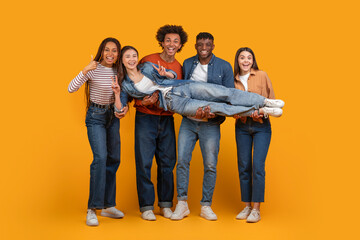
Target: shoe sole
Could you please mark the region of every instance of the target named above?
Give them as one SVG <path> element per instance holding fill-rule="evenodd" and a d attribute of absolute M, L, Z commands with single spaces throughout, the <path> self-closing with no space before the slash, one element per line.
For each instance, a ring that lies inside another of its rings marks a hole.
<path fill-rule="evenodd" d="M 172 218 L 170 217 L 171 220 L 181 220 L 186 217 L 190 214 L 190 211 L 188 210 L 186 211 L 185 211 L 182 217 L 183 218 Z"/>
<path fill-rule="evenodd" d="M 248 223 L 256 223 L 260 221 L 262 219 L 260 219 L 256 221 L 247 221 L 249 220 L 245 221 Z"/>
<path fill-rule="evenodd" d="M 86 225 L 91 227 L 95 227 L 99 225 L 99 223 L 95 224 L 91 224 L 87 222 L 86 221 Z"/>
<path fill-rule="evenodd" d="M 200 216 L 205 219 L 211 221 L 215 221 L 218 219 L 216 218 L 214 219 L 208 218 L 204 215 L 201 213 L 200 212 Z"/>
<path fill-rule="evenodd" d="M 116 219 L 120 219 L 124 217 L 125 216 L 117 216 L 109 213 L 105 213 L 101 212 L 100 215 L 104 217 L 107 217 Z"/>
<path fill-rule="evenodd" d="M 240 218 L 236 217 L 237 220 L 246 220 L 248 216 L 244 218 Z"/>
<path fill-rule="evenodd" d="M 144 220 L 149 221 L 156 221 L 156 217 L 155 219 L 146 219 L 142 217 L 140 217 Z"/>

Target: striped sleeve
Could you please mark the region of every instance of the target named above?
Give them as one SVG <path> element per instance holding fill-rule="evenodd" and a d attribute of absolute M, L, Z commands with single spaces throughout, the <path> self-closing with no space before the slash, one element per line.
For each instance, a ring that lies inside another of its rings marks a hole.
<path fill-rule="evenodd" d="M 88 75 L 89 75 L 91 71 L 84 75 L 81 70 L 80 72 L 70 83 L 68 87 L 68 90 L 71 94 L 72 93 L 76 91 L 89 79 Z"/>

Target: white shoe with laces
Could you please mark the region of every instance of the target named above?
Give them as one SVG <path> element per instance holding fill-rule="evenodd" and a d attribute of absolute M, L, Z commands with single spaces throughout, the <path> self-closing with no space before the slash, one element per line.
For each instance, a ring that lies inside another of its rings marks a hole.
<path fill-rule="evenodd" d="M 201 210 L 200 216 L 208 220 L 213 221 L 217 220 L 217 216 L 213 211 L 210 206 L 203 206 L 202 205 Z"/>
<path fill-rule="evenodd" d="M 151 221 L 155 221 L 156 220 L 156 216 L 154 214 L 152 210 L 146 210 L 148 211 L 144 211 L 141 215 L 141 218 L 145 220 Z"/>
<path fill-rule="evenodd" d="M 284 105 L 285 104 L 284 101 L 283 101 L 279 99 L 268 99 L 266 98 L 264 102 L 265 106 L 265 107 L 278 108 L 282 108 Z"/>
<path fill-rule="evenodd" d="M 92 209 L 88 209 L 87 212 L 86 220 L 86 224 L 89 226 L 98 226 L 99 224 L 96 214 L 96 210 Z"/>
<path fill-rule="evenodd" d="M 177 204 L 175 210 L 171 216 L 170 219 L 173 220 L 180 220 L 184 218 L 185 217 L 190 214 L 190 209 L 189 211 L 188 205 L 186 201 L 180 200 Z"/>
<path fill-rule="evenodd" d="M 171 209 L 169 208 L 161 208 L 160 210 L 160 214 L 166 218 L 170 218 L 171 217 L 173 213 Z"/>
<path fill-rule="evenodd" d="M 281 108 L 277 108 L 263 107 L 264 117 L 267 118 L 268 116 L 279 117 L 282 115 L 283 111 Z"/>
<path fill-rule="evenodd" d="M 250 214 L 247 218 L 247 222 L 250 223 L 255 223 L 261 220 L 260 213 L 260 211 L 256 209 L 252 209 Z"/>
<path fill-rule="evenodd" d="M 124 213 L 114 207 L 112 207 L 103 209 L 102 210 L 100 215 L 105 217 L 114 218 L 122 218 L 124 217 Z"/>
<path fill-rule="evenodd" d="M 236 217 L 236 219 L 241 220 L 248 219 L 246 218 L 250 215 L 252 208 L 250 206 L 246 206 Z"/>

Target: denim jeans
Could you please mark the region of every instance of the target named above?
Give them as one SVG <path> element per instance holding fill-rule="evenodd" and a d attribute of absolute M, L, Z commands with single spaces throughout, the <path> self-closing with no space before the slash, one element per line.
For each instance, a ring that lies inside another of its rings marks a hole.
<path fill-rule="evenodd" d="M 232 116 L 239 113 L 242 116 L 250 116 L 253 111 L 264 106 L 264 102 L 265 98 L 263 96 L 253 93 L 247 92 L 232 88 L 227 88 L 221 85 L 201 82 L 190 82 L 182 85 L 174 86 L 171 91 L 167 93 L 165 98 L 167 106 L 172 111 L 187 116 L 194 116 L 199 107 L 203 107 L 210 106 L 212 112 L 218 115 L 227 116 Z"/>
<path fill-rule="evenodd" d="M 210 206 L 212 202 L 212 198 L 215 186 L 216 178 L 216 169 L 219 151 L 220 131 L 220 124 L 204 122 L 200 122 L 184 117 L 180 127 L 178 139 L 178 160 L 176 172 L 177 176 L 177 186 L 178 200 L 187 200 L 189 177 L 189 168 L 193 150 L 198 139 L 202 153 L 204 169 L 203 184 L 201 205 L 206 206 Z"/>
<path fill-rule="evenodd" d="M 88 203 L 88 208 L 93 208 L 100 209 L 116 206 L 115 196 L 116 198 L 116 173 L 120 163 L 120 139 L 119 128 L 120 124 L 118 119 L 115 117 L 112 109 L 106 109 L 90 106 L 87 112 L 86 118 L 86 122 L 88 137 L 93 154 L 93 160 L 90 167 L 90 191 Z"/>
<path fill-rule="evenodd" d="M 174 126 L 174 120 L 173 116 L 163 116 L 147 114 L 137 111 L 135 121 L 135 150 L 136 170 L 137 188 L 139 204 L 141 212 L 154 209 L 153 205 L 155 200 L 154 186 L 151 180 L 151 170 L 154 154 L 157 164 L 157 182 L 158 204 L 161 207 L 172 207 L 172 203 L 174 192 L 173 170 L 176 163 L 176 146 Z"/>
<path fill-rule="evenodd" d="M 271 138 L 271 125 L 269 119 L 264 119 L 262 124 L 251 119 L 253 118 L 247 118 L 246 123 L 243 123 L 239 120 L 237 120 L 235 130 L 237 147 L 238 163 L 238 168 L 240 181 L 241 195 L 241 200 L 244 202 L 264 202 L 265 178 L 265 162 Z"/>

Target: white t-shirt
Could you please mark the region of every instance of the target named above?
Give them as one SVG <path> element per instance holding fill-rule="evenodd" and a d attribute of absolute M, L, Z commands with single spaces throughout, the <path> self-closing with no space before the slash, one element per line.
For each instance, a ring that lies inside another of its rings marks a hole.
<path fill-rule="evenodd" d="M 165 97 L 166 93 L 172 89 L 172 87 L 164 87 L 156 84 L 148 78 L 145 75 L 139 82 L 135 84 L 136 89 L 141 92 L 148 94 L 150 94 L 157 90 L 160 90 L 163 96 Z"/>
<path fill-rule="evenodd" d="M 201 66 L 200 61 L 195 68 L 190 78 L 192 80 L 196 81 L 200 81 L 207 82 L 208 72 L 208 65 L 202 65 Z"/>
<path fill-rule="evenodd" d="M 247 82 L 250 75 L 250 71 L 249 73 L 242 76 L 239 76 L 240 80 L 244 87 L 245 91 L 248 91 L 248 84 Z"/>
<path fill-rule="evenodd" d="M 195 68 L 190 78 L 192 80 L 202 82 L 207 82 L 208 76 L 208 64 L 204 65 L 201 65 L 200 61 Z M 202 122 L 207 122 L 207 119 L 199 119 L 191 117 L 187 117 L 195 121 Z"/>

